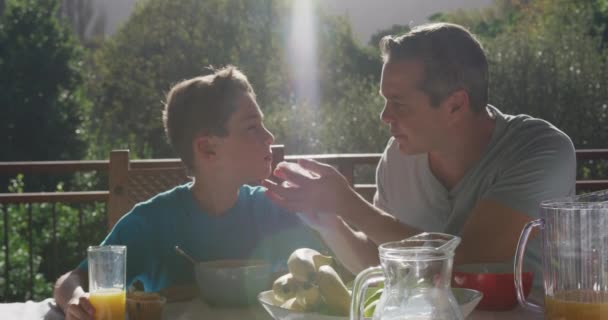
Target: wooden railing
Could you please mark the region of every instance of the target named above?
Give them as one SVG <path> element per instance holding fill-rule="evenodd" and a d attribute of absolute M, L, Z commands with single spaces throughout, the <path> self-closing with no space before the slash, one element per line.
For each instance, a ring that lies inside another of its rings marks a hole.
<path fill-rule="evenodd" d="M 2 207 L 3 221 L 3 255 L 4 269 L 1 274 L 5 281 L 5 300 L 9 289 L 11 264 L 9 246 L 10 241 L 9 234 L 10 223 L 7 209 L 9 205 L 20 204 L 26 204 L 28 215 L 28 232 L 22 237 L 27 237 L 30 247 L 28 268 L 30 278 L 29 289 L 32 293 L 34 271 L 32 249 L 32 204 L 47 203 L 53 204 L 51 208 L 52 226 L 50 226 L 53 234 L 52 242 L 54 262 L 58 259 L 56 229 L 57 214 L 54 204 L 58 203 L 76 205 L 86 203 L 107 203 L 109 192 L 104 190 L 85 191 L 46 192 L 10 193 L 0 193 L 0 203 Z M 373 172 L 382 154 L 334 154 L 312 155 L 289 155 L 284 158 L 288 161 L 296 161 L 302 158 L 313 159 L 336 166 L 354 186 L 356 190 L 366 198 L 370 200 L 375 192 Z M 13 176 L 17 174 L 33 175 L 56 174 L 69 174 L 79 172 L 90 172 L 107 173 L 109 164 L 107 159 L 97 161 L 65 161 L 31 162 L 0 162 L 0 176 Z M 593 163 L 597 161 L 608 162 L 608 149 L 587 149 L 577 151 L 577 160 L 581 163 Z M 581 179 L 576 182 L 577 192 L 590 191 L 608 189 L 608 180 L 606 175 L 595 179 Z M 136 168 L 154 168 L 171 166 L 181 163 L 176 159 L 148 159 L 131 161 L 131 167 Z M 363 166 L 368 166 L 368 171 L 363 178 L 358 176 L 358 169 Z M 51 273 L 51 277 L 56 277 L 60 271 L 56 269 Z M 81 222 L 84 213 L 80 209 L 79 214 Z"/>
<path fill-rule="evenodd" d="M 375 167 L 380 160 L 381 154 L 377 153 L 371 153 L 369 154 L 334 154 L 312 155 L 300 155 L 286 156 L 285 159 L 289 161 L 297 161 L 297 159 L 304 158 L 312 159 L 330 164 L 336 166 L 339 170 L 354 186 L 355 190 L 369 200 L 371 200 L 376 190 L 375 181 L 371 180 L 359 182 L 356 179 L 355 169 L 359 166 L 364 165 L 372 165 Z M 604 176 L 596 179 L 577 179 L 576 184 L 576 193 L 588 192 L 605 189 L 608 189 L 608 176 Z M 608 149 L 581 149 L 576 151 L 577 162 L 580 164 L 596 161 L 608 161 Z"/>

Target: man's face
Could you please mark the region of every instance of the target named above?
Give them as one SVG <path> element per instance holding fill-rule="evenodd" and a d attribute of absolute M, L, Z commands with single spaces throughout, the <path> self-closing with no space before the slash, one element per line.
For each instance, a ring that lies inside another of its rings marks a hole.
<path fill-rule="evenodd" d="M 385 104 L 381 114 L 381 120 L 390 126 L 391 134 L 399 144 L 400 151 L 405 154 L 416 154 L 436 151 L 445 140 L 446 134 L 445 118 L 442 106 L 436 107 L 432 106 L 428 95 L 419 88 L 424 78 L 424 66 L 421 61 L 413 60 L 388 61 L 383 67 L 380 93 L 385 99 Z"/>
<path fill-rule="evenodd" d="M 218 162 L 221 166 L 223 170 L 228 170 L 232 176 L 239 180 L 242 179 L 243 183 L 257 181 L 266 178 L 270 175 L 272 159 L 270 146 L 274 140 L 273 135 L 267 130 L 263 124 L 263 116 L 254 98 L 251 94 L 243 94 L 238 100 L 238 107 L 230 117 L 226 125 L 228 135 L 218 139 L 219 142 L 215 150 Z"/>

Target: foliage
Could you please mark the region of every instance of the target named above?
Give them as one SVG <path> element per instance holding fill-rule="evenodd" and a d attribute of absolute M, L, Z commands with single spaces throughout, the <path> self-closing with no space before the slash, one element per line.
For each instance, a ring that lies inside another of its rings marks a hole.
<path fill-rule="evenodd" d="M 260 105 L 266 114 L 287 112 L 286 106 L 305 104 L 307 99 L 300 99 L 294 95 L 294 82 L 290 58 L 285 49 L 290 4 L 279 1 L 212 0 L 208 1 L 187 0 L 171 1 L 150 0 L 140 3 L 129 20 L 113 39 L 109 40 L 95 56 L 96 75 L 91 82 L 95 101 L 89 124 L 91 136 L 101 140 L 91 144 L 91 157 L 106 157 L 111 148 L 128 147 L 136 156 L 164 157 L 173 155 L 164 139 L 160 117 L 164 95 L 174 82 L 202 74 L 206 66 L 232 64 L 239 66 L 249 77 L 256 91 Z M 336 82 L 351 78 L 378 77 L 381 64 L 376 52 L 360 46 L 354 41 L 348 24 L 344 18 L 320 16 L 318 31 L 320 101 L 329 106 L 342 99 L 343 93 L 337 90 Z M 277 132 L 277 141 L 295 141 L 301 133 L 290 131 Z M 311 144 L 288 146 L 290 152 L 304 151 Z"/>
<path fill-rule="evenodd" d="M 442 13 L 437 13 L 429 17 L 429 21 L 436 22 L 447 21 L 464 26 L 477 36 L 484 38 L 493 38 L 517 25 L 519 21 L 525 14 L 525 8 L 532 1 L 526 0 L 495 0 L 494 5 L 486 8 L 463 10 L 457 10 L 452 12 Z"/>
<path fill-rule="evenodd" d="M 103 38 L 107 21 L 106 13 L 97 9 L 94 5 L 93 0 L 61 0 L 60 10 L 61 16 L 66 19 L 80 42 L 88 46 L 92 46 L 96 43 L 96 38 Z"/>
<path fill-rule="evenodd" d="M 208 65 L 220 66 L 233 63 L 244 70 L 258 91 L 263 93 L 268 75 L 273 72 L 268 63 L 275 49 L 269 38 L 270 10 L 274 9 L 271 1 L 229 1 L 211 0 L 207 1 L 189 0 L 171 1 L 152 0 L 139 3 L 127 23 L 94 56 L 96 75 L 90 80 L 95 102 L 90 119 L 91 137 L 101 137 L 97 144 L 92 143 L 92 156 L 106 158 L 112 148 L 130 148 L 136 156 L 156 157 L 171 155 L 163 134 L 161 118 L 164 96 L 174 82 L 202 74 Z M 264 100 L 264 93 L 259 99 Z"/>
<path fill-rule="evenodd" d="M 396 36 L 402 35 L 410 31 L 411 28 L 409 26 L 405 25 L 394 24 L 393 26 L 387 29 L 380 30 L 373 34 L 370 38 L 368 45 L 372 47 L 377 47 L 384 36 L 389 36 L 387 35 Z"/>
<path fill-rule="evenodd" d="M 80 159 L 85 150 L 80 131 L 81 115 L 89 107 L 82 83 L 81 50 L 67 29 L 60 24 L 56 17 L 57 3 L 51 0 L 25 0 L 23 1 L 9 1 L 3 14 L 0 18 L 0 89 L 0 106 L 2 113 L 0 120 L 0 144 L 2 148 L 0 155 L 0 161 L 10 161 Z M 0 177 L 0 183 L 5 187 L 7 180 Z"/>
<path fill-rule="evenodd" d="M 86 247 L 91 244 L 99 243 L 106 232 L 105 225 L 104 204 L 95 203 L 78 206 L 71 206 L 59 204 L 17 204 L 4 206 L 2 213 L 8 215 L 8 230 L 10 261 L 9 286 L 7 292 L 4 271 L 0 275 L 0 301 L 22 301 L 26 299 L 41 300 L 52 296 L 53 283 L 60 274 L 74 268 L 86 255 Z M 20 175 L 10 181 L 9 192 L 20 192 L 24 190 L 23 176 Z M 4 237 L 4 219 L 0 219 L 0 238 Z M 5 259 L 0 259 L 0 270 L 6 270 Z M 30 284 L 30 271 L 34 280 Z M 61 192 L 61 184 L 56 188 Z M 30 254 L 32 266 L 30 270 Z"/>
<path fill-rule="evenodd" d="M 367 79 L 363 79 L 355 81 L 351 79 L 337 82 L 341 94 L 339 99 L 327 104 L 323 103 L 319 107 L 304 103 L 295 104 L 288 108 L 284 108 L 266 116 L 266 122 L 276 136 L 281 137 L 279 141 L 291 147 L 289 153 L 307 154 L 314 153 L 355 153 L 364 150 L 371 152 L 382 152 L 388 137 L 388 131 L 386 126 L 381 123 L 379 116 L 383 103 L 382 99 L 378 93 L 378 82 Z"/>
<path fill-rule="evenodd" d="M 578 148 L 604 147 L 608 137 L 606 130 L 608 95 L 608 62 L 605 49 L 598 46 L 597 38 L 586 34 L 593 16 L 587 2 L 561 1 L 538 1 L 535 7 L 529 7 L 530 12 L 513 30 L 486 42 L 491 62 L 491 73 L 490 100 L 510 113 L 528 113 L 548 120 L 569 134 Z"/>

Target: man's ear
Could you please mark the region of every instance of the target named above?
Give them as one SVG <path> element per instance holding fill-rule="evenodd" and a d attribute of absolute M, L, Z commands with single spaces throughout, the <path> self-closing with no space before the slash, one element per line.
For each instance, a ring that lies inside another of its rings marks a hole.
<path fill-rule="evenodd" d="M 470 110 L 470 104 L 469 95 L 467 91 L 463 89 L 460 89 L 453 92 L 445 101 L 450 118 L 457 119 L 461 118 L 465 111 Z"/>
<path fill-rule="evenodd" d="M 193 140 L 192 146 L 194 151 L 195 156 L 199 157 L 201 159 L 213 159 L 216 155 L 216 151 L 218 143 L 217 138 L 212 136 L 206 135 L 202 135 L 197 137 Z"/>

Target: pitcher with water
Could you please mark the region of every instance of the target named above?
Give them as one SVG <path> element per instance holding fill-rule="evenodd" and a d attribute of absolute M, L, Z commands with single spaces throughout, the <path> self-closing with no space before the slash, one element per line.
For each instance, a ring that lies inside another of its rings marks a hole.
<path fill-rule="evenodd" d="M 540 219 L 532 221 L 525 226 L 518 245 L 515 264 L 516 282 L 520 304 L 529 309 L 542 312 L 547 320 L 598 319 L 608 319 L 608 190 L 578 196 L 541 202 L 540 208 Z M 534 227 L 539 227 L 542 245 L 544 298 L 545 304 L 543 308 L 526 300 L 523 294 L 521 276 L 524 250 L 530 234 Z"/>
<path fill-rule="evenodd" d="M 439 319 L 446 320 L 459 320 L 464 318 L 450 287 L 454 251 L 461 239 L 455 236 L 439 233 L 423 233 L 416 236 L 400 241 L 386 243 L 379 246 L 379 255 L 381 266 L 369 268 L 361 272 L 355 279 L 353 290 L 353 300 L 351 307 L 350 319 L 361 320 L 361 305 L 369 283 L 378 282 L 384 280 L 384 288 L 373 315 L 374 320 L 400 319 L 407 320 Z"/>

